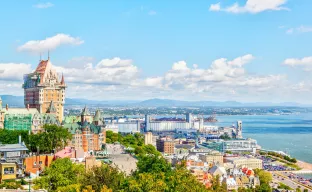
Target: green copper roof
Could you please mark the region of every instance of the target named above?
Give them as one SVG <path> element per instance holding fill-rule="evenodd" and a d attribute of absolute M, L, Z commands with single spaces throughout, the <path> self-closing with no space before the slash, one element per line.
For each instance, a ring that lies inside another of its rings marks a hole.
<path fill-rule="evenodd" d="M 100 110 L 96 110 L 96 111 L 93 121 L 100 121 L 101 117 L 101 113 Z"/>
<path fill-rule="evenodd" d="M 82 111 L 81 115 L 89 115 L 89 113 L 86 106 L 85 106 L 83 110 Z"/>

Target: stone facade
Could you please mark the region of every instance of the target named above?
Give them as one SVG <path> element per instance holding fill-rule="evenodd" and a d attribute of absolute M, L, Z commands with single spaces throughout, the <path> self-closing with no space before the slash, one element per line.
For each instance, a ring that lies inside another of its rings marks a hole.
<path fill-rule="evenodd" d="M 106 131 L 104 122 L 102 121 L 101 114 L 99 110 L 97 110 L 95 116 L 92 118 L 88 118 L 91 116 L 88 111 L 86 107 L 85 107 L 82 112 L 80 117 L 81 117 L 80 121 L 79 122 L 65 123 L 64 122 L 63 127 L 67 128 L 72 134 L 71 148 L 72 146 L 76 149 L 83 149 L 85 153 L 86 152 L 97 151 L 102 150 L 102 146 L 106 143 Z M 87 121 L 91 119 L 93 120 L 91 121 Z"/>

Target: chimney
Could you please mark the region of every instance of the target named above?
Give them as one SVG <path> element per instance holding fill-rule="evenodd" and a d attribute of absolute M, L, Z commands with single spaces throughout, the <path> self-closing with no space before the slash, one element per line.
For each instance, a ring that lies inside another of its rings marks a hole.
<path fill-rule="evenodd" d="M 8 112 L 8 104 L 6 104 L 6 109 Z"/>
<path fill-rule="evenodd" d="M 29 104 L 27 104 L 27 109 L 29 112 Z"/>
<path fill-rule="evenodd" d="M 19 144 L 23 143 L 22 142 L 21 139 L 22 141 L 21 136 L 22 135 L 19 135 Z"/>

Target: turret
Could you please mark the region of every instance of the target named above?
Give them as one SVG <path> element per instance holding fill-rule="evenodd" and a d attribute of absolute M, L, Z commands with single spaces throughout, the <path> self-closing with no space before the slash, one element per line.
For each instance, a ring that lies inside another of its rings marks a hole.
<path fill-rule="evenodd" d="M 88 115 L 88 111 L 86 105 L 82 111 L 81 116 L 81 123 L 84 123 L 86 120 L 86 116 Z"/>
<path fill-rule="evenodd" d="M 101 114 L 100 110 L 96 110 L 96 111 L 93 122 L 94 122 L 95 125 L 99 125 L 101 118 Z"/>

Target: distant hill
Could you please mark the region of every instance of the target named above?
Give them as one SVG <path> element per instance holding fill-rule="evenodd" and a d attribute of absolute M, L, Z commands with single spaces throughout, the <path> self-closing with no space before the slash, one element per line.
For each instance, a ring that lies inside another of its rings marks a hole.
<path fill-rule="evenodd" d="M 4 108 L 7 103 L 9 106 L 10 107 L 24 107 L 24 96 L 19 96 L 5 95 L 1 95 L 2 103 L 2 104 Z"/>
<path fill-rule="evenodd" d="M 142 101 L 125 101 L 121 100 L 105 101 L 89 100 L 85 99 L 71 98 L 66 98 L 65 103 L 66 106 L 73 105 L 89 105 L 104 106 L 130 106 L 135 107 L 133 106 L 142 107 L 253 107 L 278 106 L 301 107 L 308 105 L 303 105 L 296 103 L 267 103 L 263 102 L 253 103 L 242 103 L 234 101 L 217 102 L 215 101 L 183 101 L 179 100 L 161 99 L 156 98 Z M 5 95 L 1 95 L 3 107 L 7 104 L 12 107 L 24 107 L 24 97 L 22 96 Z"/>

